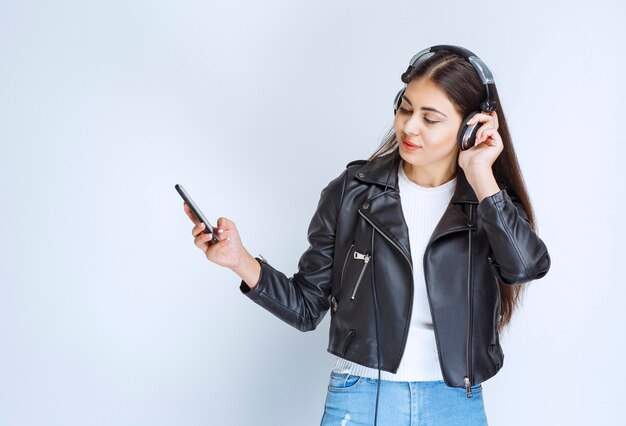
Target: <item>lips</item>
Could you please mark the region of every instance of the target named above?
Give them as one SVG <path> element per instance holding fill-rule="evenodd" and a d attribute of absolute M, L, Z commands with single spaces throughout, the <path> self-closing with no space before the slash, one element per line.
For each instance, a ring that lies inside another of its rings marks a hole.
<path fill-rule="evenodd" d="M 422 146 L 415 144 L 406 139 L 404 139 L 403 142 L 405 147 L 409 148 L 410 149 L 421 149 L 422 147 Z"/>

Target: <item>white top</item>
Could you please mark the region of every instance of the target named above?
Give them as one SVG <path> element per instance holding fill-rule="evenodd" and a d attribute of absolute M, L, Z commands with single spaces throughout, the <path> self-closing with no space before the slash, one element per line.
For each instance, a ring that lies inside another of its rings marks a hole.
<path fill-rule="evenodd" d="M 405 174 L 401 160 L 398 172 L 401 203 L 409 234 L 410 247 L 413 265 L 414 293 L 411 322 L 406 345 L 398 370 L 396 374 L 381 370 L 381 379 L 395 381 L 422 381 L 443 380 L 438 358 L 437 350 L 423 271 L 423 257 L 426 246 L 435 228 L 447 207 L 456 187 L 456 177 L 437 187 L 423 187 L 411 181 Z M 378 379 L 378 371 L 338 357 L 332 370 L 345 373 Z"/>

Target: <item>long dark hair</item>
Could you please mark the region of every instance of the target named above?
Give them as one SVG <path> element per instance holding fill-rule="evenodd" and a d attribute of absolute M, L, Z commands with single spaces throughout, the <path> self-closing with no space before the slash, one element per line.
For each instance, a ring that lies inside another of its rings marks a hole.
<path fill-rule="evenodd" d="M 466 117 L 470 112 L 480 110 L 481 101 L 485 99 L 485 89 L 475 69 L 465 58 L 448 51 L 438 51 L 409 74 L 409 82 L 418 77 L 425 77 L 437 85 L 448 97 L 461 117 Z M 494 95 L 498 106 L 496 110 L 499 124 L 498 130 L 503 142 L 503 150 L 493 164 L 492 168 L 496 181 L 500 187 L 506 186 L 506 190 L 511 198 L 516 198 L 522 204 L 531 224 L 531 228 L 536 231 L 535 216 L 521 172 L 499 96 L 496 88 Z M 501 314 L 498 324 L 498 330 L 502 331 L 511 320 L 513 312 L 521 302 L 523 292 L 527 286 L 521 284 L 511 285 L 505 284 L 498 279 L 498 283 L 500 290 Z M 393 125 L 375 152 L 370 156 L 369 160 L 387 155 L 395 151 L 398 147 L 398 143 Z M 460 167 L 457 162 L 457 173 Z"/>

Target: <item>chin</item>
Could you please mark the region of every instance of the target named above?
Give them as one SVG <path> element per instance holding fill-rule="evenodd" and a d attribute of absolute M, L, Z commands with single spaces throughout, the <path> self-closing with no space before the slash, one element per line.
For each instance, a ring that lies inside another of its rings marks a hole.
<path fill-rule="evenodd" d="M 422 166 L 427 164 L 429 159 L 425 159 L 423 156 L 419 155 L 412 155 L 412 153 L 408 153 L 400 149 L 399 153 L 402 160 L 406 163 L 408 163 L 415 166 Z"/>

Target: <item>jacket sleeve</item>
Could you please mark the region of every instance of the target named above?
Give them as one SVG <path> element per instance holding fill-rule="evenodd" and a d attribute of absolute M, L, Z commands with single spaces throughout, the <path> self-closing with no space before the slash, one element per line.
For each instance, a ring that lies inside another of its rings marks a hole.
<path fill-rule="evenodd" d="M 242 279 L 239 290 L 256 303 L 287 323 L 301 331 L 309 331 L 315 329 L 327 312 L 330 305 L 336 222 L 343 193 L 343 185 L 347 170 L 331 181 L 322 191 L 318 205 L 309 225 L 307 235 L 309 247 L 300 257 L 297 272 L 290 278 L 270 265 L 266 260 L 257 258 L 261 266 L 261 272 L 257 285 L 251 289 Z"/>
<path fill-rule="evenodd" d="M 507 284 L 522 283 L 541 278 L 548 272 L 551 262 L 549 254 L 544 243 L 532 229 L 523 205 L 518 200 L 512 200 L 504 188 L 498 192 L 483 199 L 478 205 L 477 211 L 485 229 L 492 251 L 491 262 L 495 271 L 503 282 Z"/>

